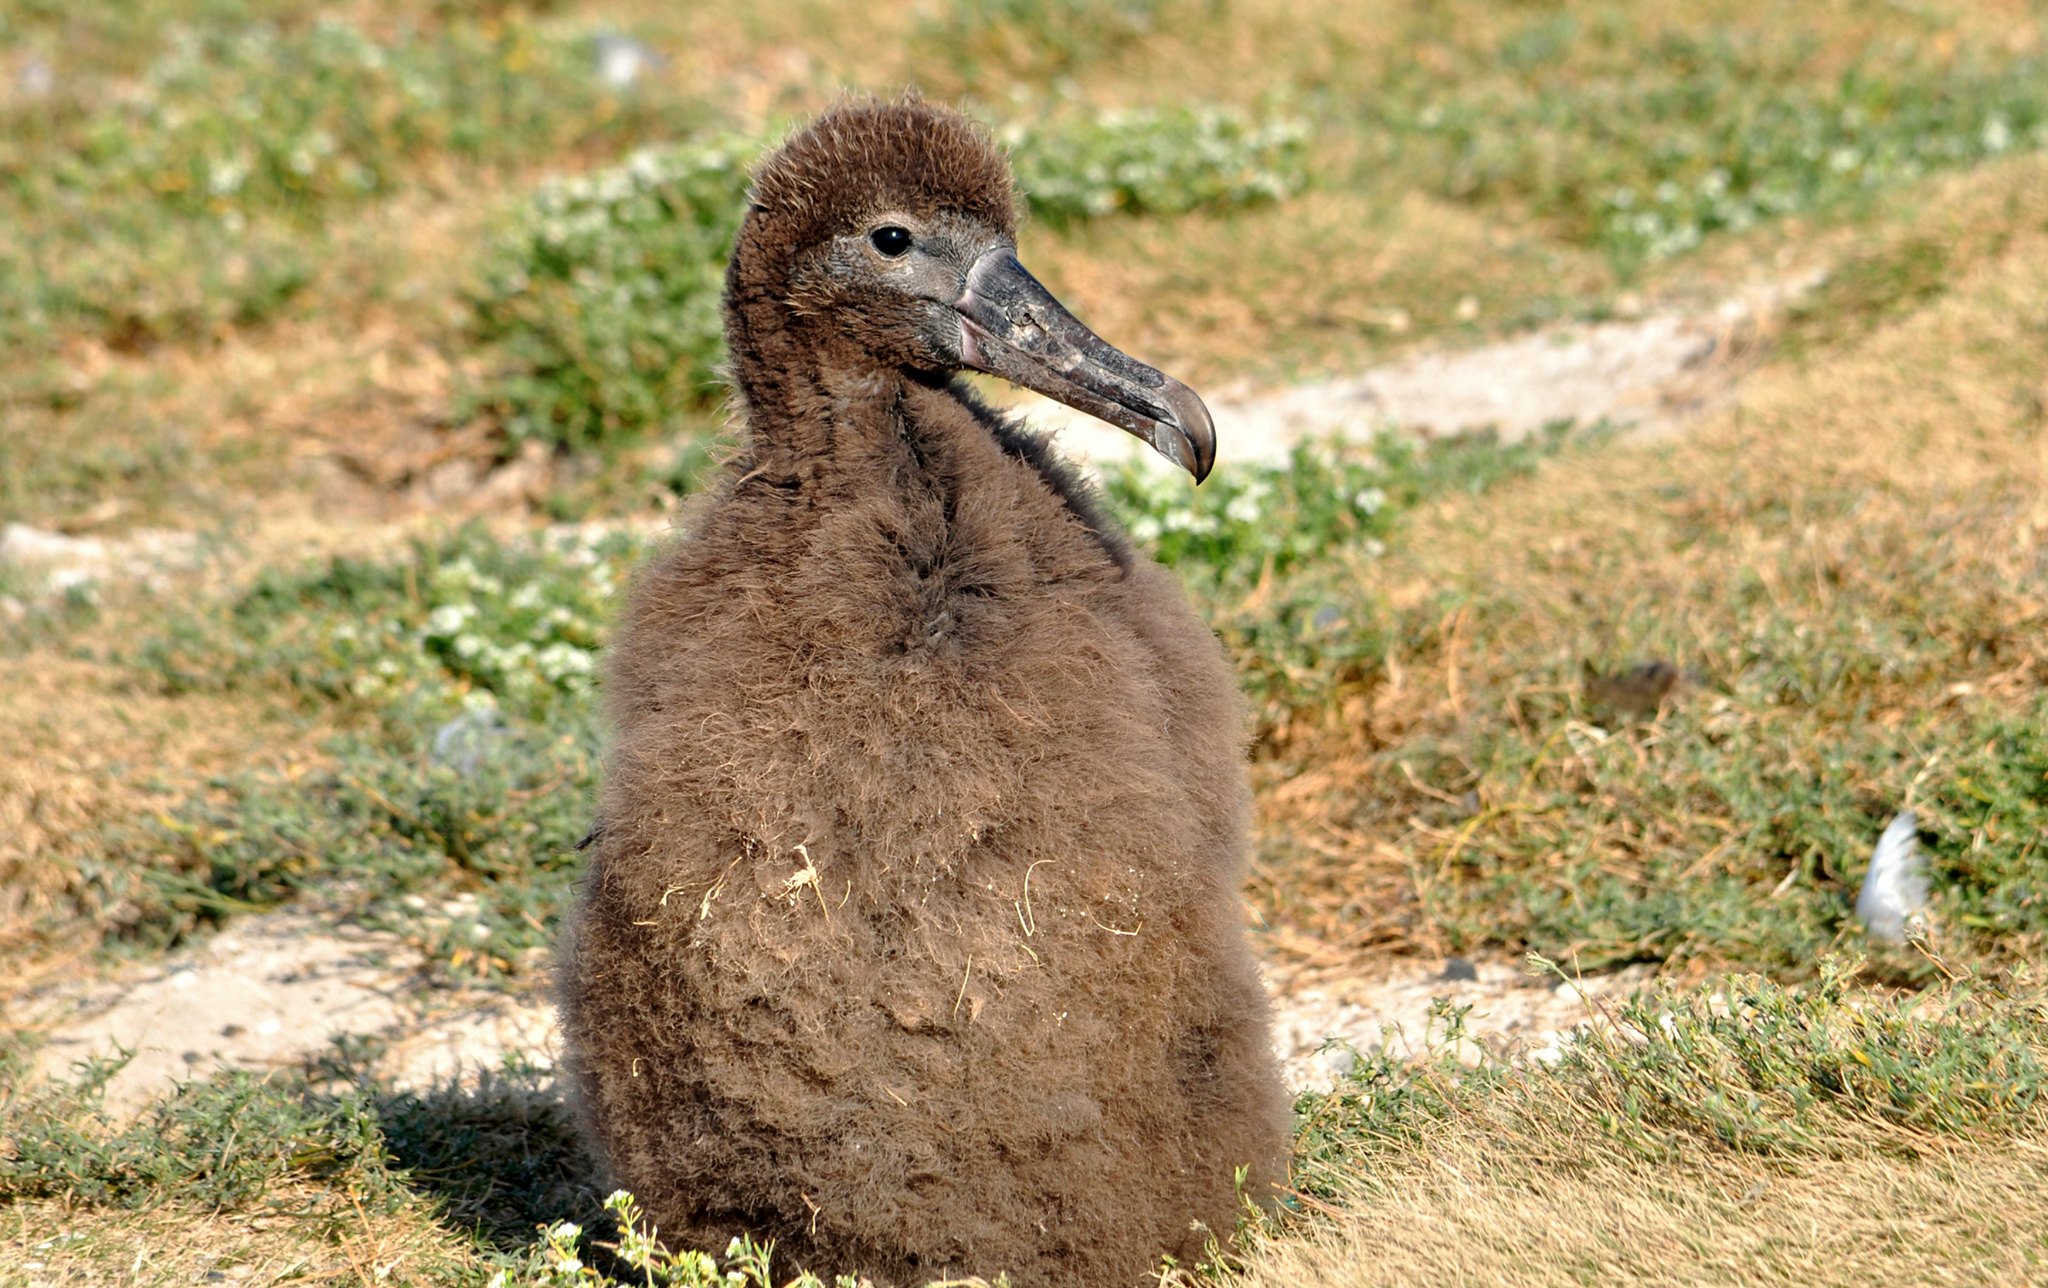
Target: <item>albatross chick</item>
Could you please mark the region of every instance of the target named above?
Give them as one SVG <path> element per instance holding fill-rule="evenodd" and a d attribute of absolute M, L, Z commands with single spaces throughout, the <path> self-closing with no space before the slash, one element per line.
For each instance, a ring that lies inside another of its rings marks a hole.
<path fill-rule="evenodd" d="M 571 1081 L 597 1151 L 670 1243 L 719 1248 L 742 1231 L 768 1239 L 799 1266 L 904 1285 L 972 1273 L 1024 1285 L 1137 1285 L 1170 1253 L 1187 1263 L 1285 1176 L 1288 1118 L 1238 890 L 1249 815 L 1242 712 L 1222 651 L 1167 573 L 1131 549 L 1077 476 L 1042 443 L 978 400 L 957 373 L 987 371 L 1097 415 L 1141 437 L 1200 481 L 1214 461 L 1214 428 L 1194 393 L 1093 336 L 1017 262 L 1012 181 L 1000 150 L 961 116 L 915 101 L 839 107 L 794 136 L 758 170 L 727 278 L 725 316 L 745 443 L 676 540 L 640 573 L 610 653 L 604 691 L 614 734 L 580 902 L 563 945 L 558 985 Z"/>

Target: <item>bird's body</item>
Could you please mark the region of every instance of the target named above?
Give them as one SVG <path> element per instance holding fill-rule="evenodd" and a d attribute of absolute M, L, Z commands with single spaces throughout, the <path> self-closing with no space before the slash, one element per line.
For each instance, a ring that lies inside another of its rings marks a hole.
<path fill-rule="evenodd" d="M 1168 1252 L 1187 1258 L 1234 1226 L 1239 1168 L 1254 1198 L 1284 1176 L 1287 1116 L 1237 894 L 1248 810 L 1236 692 L 1219 647 L 1166 573 L 1128 550 L 1063 466 L 952 383 L 943 363 L 877 361 L 849 327 L 849 307 L 803 309 L 801 270 L 763 270 L 743 232 L 727 295 L 735 368 L 752 440 L 681 539 L 643 572 L 613 646 L 606 697 L 616 730 L 589 874 L 560 971 L 569 1065 L 600 1150 L 669 1240 L 715 1247 L 742 1231 L 773 1238 L 802 1265 L 909 1285 L 946 1274 L 1009 1274 L 1015 1284 L 1135 1284 Z M 985 143 L 952 115 L 913 105 L 840 109 L 763 170 L 751 222 L 776 195 L 777 164 L 836 127 L 872 156 L 905 129 L 916 174 L 945 169 L 929 150 Z M 965 211 L 911 211 L 925 228 L 953 213 L 993 222 L 967 198 Z M 897 190 L 879 200 L 908 210 L 918 194 Z"/>

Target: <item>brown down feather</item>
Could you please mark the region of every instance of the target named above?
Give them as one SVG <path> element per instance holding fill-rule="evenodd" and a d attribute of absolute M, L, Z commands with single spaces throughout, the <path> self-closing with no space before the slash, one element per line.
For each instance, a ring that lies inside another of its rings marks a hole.
<path fill-rule="evenodd" d="M 801 307 L 800 266 L 819 241 L 879 210 L 944 211 L 1013 234 L 1008 166 L 984 134 L 951 112 L 916 102 L 843 105 L 794 137 L 761 169 L 728 280 L 727 319 L 748 442 L 675 540 L 640 573 L 609 656 L 604 692 L 614 733 L 587 874 L 558 965 L 567 1070 L 589 1133 L 616 1182 L 634 1190 L 667 1242 L 719 1251 L 739 1232 L 776 1239 L 779 1263 L 907 1286 L 972 1273 L 1030 1285 L 1137 1285 L 1170 1253 L 1189 1263 L 1209 1233 L 1228 1239 L 1240 1210 L 1237 1169 L 1255 1198 L 1285 1179 L 1288 1119 L 1239 895 L 1249 804 L 1240 703 L 1221 649 L 1167 572 L 1127 549 L 1068 468 L 949 378 L 891 365 L 889 338 L 849 334 L 843 311 Z"/>

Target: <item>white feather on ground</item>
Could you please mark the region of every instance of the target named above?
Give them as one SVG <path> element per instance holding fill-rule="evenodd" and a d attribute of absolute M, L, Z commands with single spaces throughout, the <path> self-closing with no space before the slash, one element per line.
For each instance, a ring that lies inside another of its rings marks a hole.
<path fill-rule="evenodd" d="M 1917 847 L 1917 821 L 1911 809 L 1900 811 L 1886 828 L 1873 853 L 1864 883 L 1854 909 L 1873 939 L 1900 946 L 1925 932 L 1929 895 L 1925 863 Z"/>

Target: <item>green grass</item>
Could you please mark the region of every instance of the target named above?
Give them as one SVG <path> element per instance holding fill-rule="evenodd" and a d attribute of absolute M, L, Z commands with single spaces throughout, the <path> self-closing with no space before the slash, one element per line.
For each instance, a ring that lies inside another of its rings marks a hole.
<path fill-rule="evenodd" d="M 1945 59 L 1905 42 L 1872 42 L 1841 62 L 1798 33 L 1747 29 L 1667 30 L 1647 38 L 1615 11 L 1518 15 L 1497 26 L 1428 32 L 1441 59 L 1394 68 L 1356 105 L 1368 122 L 1362 136 L 1373 166 L 1390 165 L 1460 202 L 1527 207 L 1566 237 L 1605 249 L 1625 271 L 1691 251 L 1716 234 L 1738 233 L 1786 216 L 1866 210 L 1884 194 L 1930 174 L 2048 145 L 2048 71 L 2037 57 L 1981 52 Z"/>
<path fill-rule="evenodd" d="M 1982 981 L 1886 1000 L 1862 993 L 1854 966 L 1826 958 L 1814 987 L 1793 989 L 1756 976 L 1733 977 L 1713 990 L 1655 990 L 1634 996 L 1570 1042 L 1550 1063 L 1461 1065 L 1454 1057 L 1470 1008 L 1440 1007 L 1433 1020 L 1428 1056 L 1416 1064 L 1382 1052 L 1363 1057 L 1330 1091 L 1299 1098 L 1295 1187 L 1312 1198 L 1339 1198 L 1347 1181 L 1387 1156 L 1427 1147 L 1432 1131 L 1448 1124 L 1505 1124 L 1509 1133 L 1583 1129 L 1588 1153 L 1611 1151 L 1637 1159 L 1674 1161 L 1700 1150 L 1766 1157 L 1829 1156 L 1864 1126 L 1991 1141 L 2033 1136 L 2048 1125 L 2048 1015 L 2037 992 L 2012 992 Z"/>
<path fill-rule="evenodd" d="M 1336 614 L 1376 622 L 1379 648 L 1365 652 L 1352 692 L 1384 690 L 1389 655 L 1433 673 L 1458 664 L 1460 640 L 1491 641 L 1463 679 L 1475 696 L 1469 715 L 1404 731 L 1385 751 L 1364 753 L 1358 782 L 1321 802 L 1341 831 L 1402 835 L 1421 924 L 1455 952 L 1491 945 L 1533 948 L 1592 969 L 1638 960 L 1807 973 L 1816 954 L 1859 934 L 1850 910 L 1874 842 L 1896 809 L 1916 804 L 1953 952 L 2024 960 L 2048 938 L 2048 892 L 2040 873 L 2048 810 L 2048 700 L 2037 687 L 1994 699 L 1951 690 L 1958 677 L 2029 668 L 2037 608 L 2010 570 L 1983 561 L 1996 536 L 1972 530 L 1916 549 L 1884 527 L 1816 570 L 1810 546 L 1787 540 L 1770 556 L 1724 554 L 1710 566 L 1684 552 L 1714 548 L 1720 536 L 1680 523 L 1628 573 L 1573 572 L 1577 603 L 1547 632 L 1527 637 L 1528 592 L 1515 575 L 1431 594 L 1405 612 L 1385 613 L 1370 585 L 1339 586 Z M 1586 701 L 1577 671 L 1589 657 L 1604 669 L 1642 655 L 1670 659 L 1694 676 L 1654 719 L 1617 719 Z M 1754 519 L 1775 540 L 1828 518 L 1804 508 Z M 1308 853 L 1278 832 L 1270 861 L 1285 870 Z M 1849 490 L 1834 521 L 1847 525 L 1868 500 Z M 1928 964 L 1901 956 L 1886 966 L 1924 980 Z M 1694 572 L 1653 572 L 1657 559 L 1683 560 Z M 1279 747 L 1274 773 L 1303 754 Z"/>
<path fill-rule="evenodd" d="M 2038 1231 L 2037 1193 L 2048 1026 L 2037 985 L 2010 990 L 1976 979 L 1904 999 L 1873 998 L 1847 983 L 1854 970 L 1827 962 L 1818 987 L 1791 990 L 1754 977 L 1731 978 L 1716 990 L 1655 991 L 1608 1012 L 1549 1064 L 1463 1066 L 1452 1058 L 1465 1016 L 1456 1007 L 1439 1010 L 1438 1044 L 1417 1061 L 1366 1058 L 1330 1092 L 1301 1098 L 1296 1175 L 1299 1205 L 1254 1237 L 1242 1283 L 1261 1288 L 1330 1282 L 1403 1283 L 1451 1260 L 1476 1282 L 1585 1283 L 1621 1277 L 1852 1285 L 1888 1268 L 1927 1283 L 1956 1268 L 2027 1279 L 2048 1253 Z"/>
<path fill-rule="evenodd" d="M 1589 451 L 1608 436 L 1604 428 L 1560 426 L 1510 443 L 1482 433 L 1427 444 L 1396 433 L 1368 439 L 1368 446 L 1313 442 L 1298 445 L 1284 464 L 1237 466 L 1192 491 L 1179 479 L 1133 465 L 1106 478 L 1108 500 L 1138 542 L 1191 586 L 1202 613 L 1223 638 L 1254 709 L 1257 739 L 1271 743 L 1299 718 L 1318 715 L 1378 673 L 1390 642 L 1386 609 L 1362 584 L 1358 570 L 1384 554 L 1414 510 L 1449 495 L 1477 496 L 1503 481 L 1526 476 L 1559 451 Z"/>
<path fill-rule="evenodd" d="M 344 722 L 321 767 L 254 768 L 203 784 L 158 818 L 114 823 L 107 833 L 108 861 L 85 874 L 88 903 L 124 909 L 119 944 L 158 950 L 224 918 L 314 893 L 334 911 L 404 933 L 434 971 L 463 980 L 535 977 L 581 861 L 573 845 L 588 830 L 599 746 L 591 700 L 596 650 L 612 615 L 614 590 L 637 545 L 623 537 L 500 544 L 471 529 L 395 563 L 338 560 L 309 574 L 266 574 L 221 616 L 193 616 L 139 650 L 139 672 L 167 693 L 248 689 L 296 695 L 311 714 Z"/>
<path fill-rule="evenodd" d="M 493 1267 L 522 1267 L 538 1226 L 570 1213 L 587 1220 L 604 1217 L 589 1160 L 548 1077 L 517 1063 L 466 1084 L 406 1092 L 369 1082 L 344 1049 L 304 1068 L 265 1075 L 239 1071 L 184 1086 L 131 1122 L 112 1121 L 100 1108 L 101 1089 L 120 1061 L 81 1067 L 73 1079 L 31 1087 L 17 1082 L 22 1057 L 0 1079 L 0 1203 L 55 1200 L 79 1207 L 147 1212 L 169 1206 L 267 1219 L 316 1239 L 339 1232 L 367 1213 L 400 1214 L 460 1231 L 469 1251 L 435 1266 L 434 1282 L 480 1283 Z"/>
<path fill-rule="evenodd" d="M 326 18 L 286 27 L 259 21 L 172 27 L 130 92 L 12 104 L 0 135 L 0 214 L 21 232 L 0 253 L 0 295 L 9 301 L 6 336 L 17 346 L 84 332 L 120 350 L 207 340 L 226 328 L 247 328 L 278 316 L 310 285 L 328 254 L 328 228 L 351 209 L 412 186 L 457 183 L 462 173 L 521 165 L 566 151 L 615 147 L 618 140 L 690 125 L 701 115 L 683 100 L 614 93 L 597 78 L 587 37 L 518 19 L 409 22 L 386 36 Z"/>

